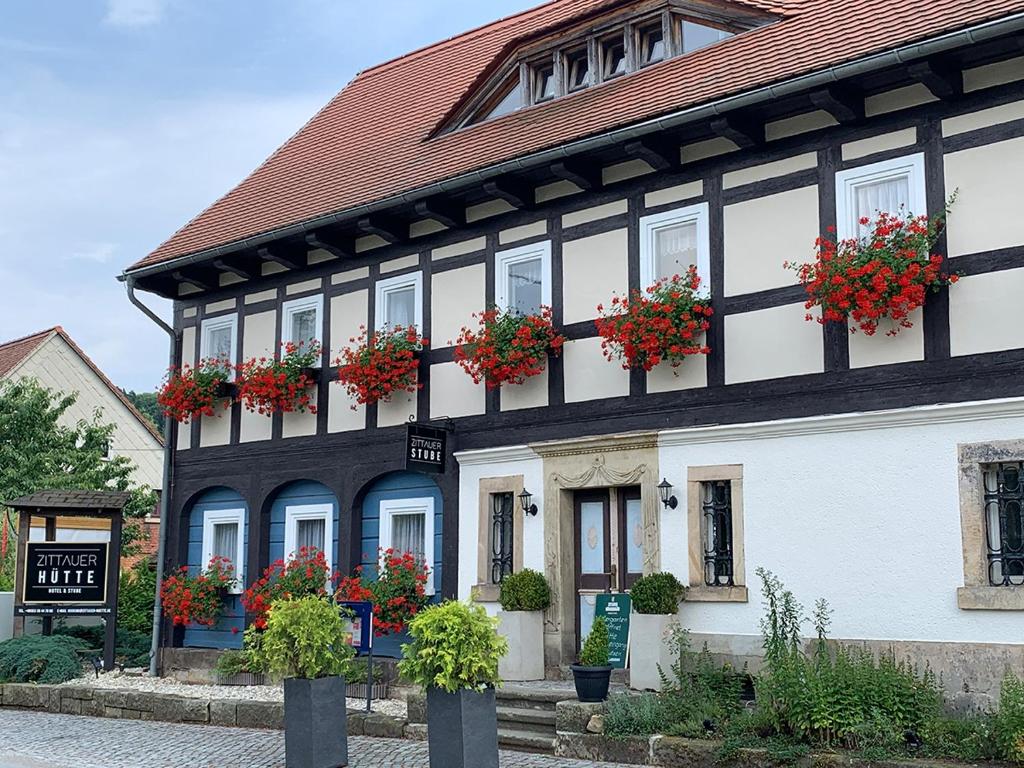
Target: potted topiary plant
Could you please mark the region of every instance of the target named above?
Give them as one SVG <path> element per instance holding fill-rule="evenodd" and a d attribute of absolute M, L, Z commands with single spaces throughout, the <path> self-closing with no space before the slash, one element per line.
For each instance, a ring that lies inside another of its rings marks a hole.
<path fill-rule="evenodd" d="M 598 616 L 594 620 L 591 630 L 584 642 L 579 659 L 579 664 L 571 665 L 577 696 L 580 702 L 589 703 L 601 702 L 607 699 L 612 668 L 609 664 L 609 636 L 604 616 Z"/>
<path fill-rule="evenodd" d="M 507 651 L 507 642 L 496 632 L 497 619 L 489 616 L 482 606 L 471 602 L 447 601 L 429 607 L 418 613 L 408 624 L 412 642 L 402 646 L 403 658 L 399 664 L 399 672 L 407 681 L 422 686 L 426 692 L 430 768 L 498 768 L 497 721 L 495 688 L 500 682 L 498 670 L 499 660 Z"/>
<path fill-rule="evenodd" d="M 543 623 L 545 610 L 550 606 L 551 598 L 549 586 L 544 576 L 535 570 L 525 569 L 505 577 L 500 586 L 499 599 L 502 609 L 498 614 L 498 631 L 509 643 L 509 652 L 499 663 L 499 672 L 503 680 L 518 681 L 541 680 L 545 677 Z"/>
<path fill-rule="evenodd" d="M 629 636 L 630 687 L 640 690 L 661 690 L 659 666 L 667 670 L 672 662 L 669 646 L 665 641 L 669 625 L 678 612 L 680 602 L 685 596 L 686 588 L 673 574 L 662 572 L 643 576 L 634 583 L 630 590 L 633 611 Z"/>
<path fill-rule="evenodd" d="M 256 659 L 270 675 L 284 677 L 285 748 L 287 768 L 334 768 L 348 765 L 346 705 L 346 682 L 342 674 L 355 651 L 346 643 L 346 627 L 339 607 L 332 601 L 317 594 L 300 598 L 276 601 L 271 606 L 261 641 L 253 650 Z"/>

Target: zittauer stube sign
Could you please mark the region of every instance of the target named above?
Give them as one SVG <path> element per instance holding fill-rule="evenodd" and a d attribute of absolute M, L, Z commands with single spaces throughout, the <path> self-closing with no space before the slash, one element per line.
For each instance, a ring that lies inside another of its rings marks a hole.
<path fill-rule="evenodd" d="M 445 473 L 447 431 L 441 429 L 420 424 L 407 424 L 406 456 L 406 469 L 416 471 L 440 474 Z"/>
<path fill-rule="evenodd" d="M 36 604 L 58 605 L 63 604 L 86 604 L 101 605 L 106 602 L 108 543 L 79 543 L 29 542 L 26 546 L 23 603 L 27 605 Z"/>

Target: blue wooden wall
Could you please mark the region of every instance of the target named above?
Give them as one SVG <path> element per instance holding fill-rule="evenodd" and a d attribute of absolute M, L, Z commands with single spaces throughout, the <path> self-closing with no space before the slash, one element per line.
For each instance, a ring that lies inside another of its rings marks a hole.
<path fill-rule="evenodd" d="M 339 526 L 339 507 L 335 496 L 325 485 L 312 481 L 298 481 L 284 487 L 277 495 L 272 504 L 270 518 L 270 529 L 269 556 L 271 562 L 285 558 L 284 546 L 285 540 L 285 525 L 286 507 L 316 504 L 331 504 L 333 511 L 333 539 L 331 545 L 330 559 L 335 570 L 338 562 Z"/>

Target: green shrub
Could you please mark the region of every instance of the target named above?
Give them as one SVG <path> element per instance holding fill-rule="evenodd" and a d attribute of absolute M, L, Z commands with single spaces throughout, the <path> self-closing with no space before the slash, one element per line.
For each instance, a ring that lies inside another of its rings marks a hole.
<path fill-rule="evenodd" d="M 43 636 L 39 635 L 26 635 L 0 642 L 0 682 L 53 684 L 65 682 L 79 677 L 82 672 L 82 663 L 76 651 L 85 648 L 85 643 L 79 639 L 64 635 Z"/>
<path fill-rule="evenodd" d="M 119 587 L 117 624 L 118 628 L 147 634 L 151 633 L 156 590 L 156 574 L 151 559 L 143 559 L 136 563 L 132 568 L 121 573 Z"/>
<path fill-rule="evenodd" d="M 250 647 L 260 668 L 272 674 L 286 677 L 312 679 L 343 675 L 348 660 L 354 655 L 354 651 L 346 641 L 346 626 L 338 606 L 324 597 L 307 596 L 300 599 L 278 601 L 273 604 L 267 620 L 267 626 L 262 636 L 262 642 Z M 247 630 L 246 639 L 251 634 Z"/>
<path fill-rule="evenodd" d="M 998 759 L 1000 755 L 995 736 L 995 726 L 994 719 L 990 714 L 966 718 L 938 717 L 924 724 L 919 732 L 922 742 L 921 754 L 926 757 L 954 759 L 966 762 L 973 762 Z"/>
<path fill-rule="evenodd" d="M 1024 683 L 1012 671 L 1007 671 L 1002 683 L 999 710 L 995 718 L 995 735 L 1003 758 L 1024 763 Z"/>
<path fill-rule="evenodd" d="M 677 613 L 679 608 L 679 603 L 685 595 L 687 589 L 673 574 L 665 572 L 648 574 L 637 580 L 629 590 L 633 608 L 637 613 L 646 614 L 673 615 Z"/>
<path fill-rule="evenodd" d="M 426 689 L 433 687 L 452 693 L 465 689 L 478 691 L 499 684 L 498 661 L 508 650 L 507 641 L 497 633 L 497 619 L 489 616 L 483 607 L 475 603 L 450 600 L 427 608 L 416 615 L 407 626 L 413 642 L 402 645 L 403 657 L 399 664 L 399 672 L 403 678 Z"/>
<path fill-rule="evenodd" d="M 367 673 L 368 659 L 364 657 L 350 659 L 344 677 L 348 682 L 358 684 L 365 684 L 367 680 Z M 377 663 L 372 666 L 372 682 L 375 684 L 381 683 L 384 678 L 384 669 L 382 664 Z"/>
<path fill-rule="evenodd" d="M 604 616 L 599 616 L 594 619 L 591 631 L 585 640 L 580 653 L 580 665 L 585 666 L 591 666 L 596 667 L 607 666 L 609 662 L 609 636 Z"/>
<path fill-rule="evenodd" d="M 148 630 L 144 632 L 123 629 L 119 626 L 115 634 L 115 660 L 128 667 L 145 667 L 149 665 L 149 656 L 151 649 L 151 635 Z M 96 625 L 61 625 L 54 628 L 54 635 L 76 638 L 82 641 L 82 649 L 87 650 L 93 655 L 102 655 L 105 629 L 101 624 Z"/>
<path fill-rule="evenodd" d="M 605 732 L 611 737 L 636 736 L 648 736 L 659 733 L 664 733 L 673 721 L 672 714 L 662 697 L 651 693 L 643 693 L 639 695 L 615 694 L 609 698 L 605 715 Z"/>
<path fill-rule="evenodd" d="M 505 577 L 500 586 L 500 603 L 504 611 L 536 611 L 545 610 L 550 606 L 551 600 L 550 588 L 546 579 L 541 573 L 530 569 L 525 569 Z"/>

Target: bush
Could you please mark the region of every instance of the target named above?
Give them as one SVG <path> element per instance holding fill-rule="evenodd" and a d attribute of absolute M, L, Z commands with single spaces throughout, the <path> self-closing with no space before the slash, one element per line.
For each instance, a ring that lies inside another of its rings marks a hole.
<path fill-rule="evenodd" d="M 629 735 L 640 736 L 648 736 L 658 733 L 664 733 L 673 722 L 672 714 L 661 696 L 650 693 L 643 693 L 639 695 L 623 694 L 616 694 L 609 697 L 605 719 L 605 732 L 611 737 L 620 737 Z"/>
<path fill-rule="evenodd" d="M 584 642 L 580 655 L 580 665 L 585 666 L 598 667 L 607 666 L 609 662 L 609 636 L 604 616 L 598 616 L 594 620 L 591 630 Z"/>
<path fill-rule="evenodd" d="M 648 574 L 637 580 L 630 589 L 633 609 L 638 613 L 645 614 L 674 615 L 679 611 L 679 603 L 685 595 L 687 589 L 673 574 L 665 572 Z"/>
<path fill-rule="evenodd" d="M 151 635 L 150 631 L 140 632 L 119 628 L 115 632 L 115 659 L 128 667 L 145 667 L 149 665 L 149 656 L 151 649 Z M 88 650 L 92 655 L 101 656 L 104 643 L 104 626 L 98 625 L 62 625 L 54 628 L 54 634 L 82 640 L 82 650 Z"/>
<path fill-rule="evenodd" d="M 132 568 L 121 573 L 118 600 L 117 627 L 121 629 L 150 634 L 152 630 L 153 614 L 156 591 L 156 574 L 151 559 L 143 559 L 136 563 Z"/>
<path fill-rule="evenodd" d="M 402 645 L 403 657 L 399 664 L 399 671 L 403 678 L 426 689 L 433 687 L 452 693 L 464 689 L 478 691 L 499 684 L 498 661 L 508 650 L 507 641 L 497 634 L 497 619 L 489 616 L 482 606 L 469 602 L 447 601 L 426 608 L 411 620 L 408 626 L 413 642 Z"/>
<path fill-rule="evenodd" d="M 545 610 L 550 606 L 551 600 L 550 588 L 546 579 L 541 573 L 530 569 L 525 569 L 505 577 L 500 586 L 500 603 L 504 611 L 538 611 Z"/>
<path fill-rule="evenodd" d="M 922 726 L 919 734 L 923 743 L 921 752 L 925 757 L 949 758 L 967 762 L 973 762 L 999 759 L 999 750 L 996 742 L 994 717 L 987 715 L 965 718 L 938 717 Z"/>
<path fill-rule="evenodd" d="M 344 674 L 347 662 L 355 653 L 346 640 L 346 626 L 339 609 L 333 602 L 318 596 L 307 596 L 299 599 L 278 601 L 273 604 L 268 616 L 266 629 L 262 635 L 262 642 L 257 644 L 250 643 L 250 647 L 259 666 L 271 674 L 294 678 L 315 679 Z M 256 632 L 250 629 L 245 636 L 247 640 Z"/>
<path fill-rule="evenodd" d="M 1007 671 L 1002 684 L 999 710 L 995 718 L 995 735 L 1003 758 L 1024 763 L 1024 683 L 1012 671 Z"/>
<path fill-rule="evenodd" d="M 82 640 L 65 635 L 42 636 L 38 635 L 27 635 L 0 642 L 0 682 L 53 684 L 65 682 L 80 677 L 83 665 L 76 651 L 86 648 Z"/>

